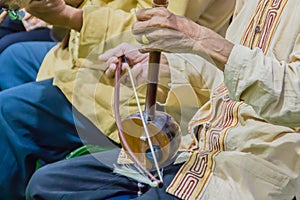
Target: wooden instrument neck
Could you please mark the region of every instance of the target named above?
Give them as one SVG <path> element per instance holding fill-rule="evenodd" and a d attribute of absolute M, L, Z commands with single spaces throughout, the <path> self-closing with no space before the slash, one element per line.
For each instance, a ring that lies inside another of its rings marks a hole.
<path fill-rule="evenodd" d="M 161 54 L 161 52 L 150 52 L 149 55 L 148 79 L 147 91 L 146 96 L 145 115 L 145 119 L 149 121 L 154 120 L 156 108 L 156 97 L 158 84 L 159 70 Z M 153 7 L 167 7 L 168 3 L 168 0 L 153 0 Z"/>

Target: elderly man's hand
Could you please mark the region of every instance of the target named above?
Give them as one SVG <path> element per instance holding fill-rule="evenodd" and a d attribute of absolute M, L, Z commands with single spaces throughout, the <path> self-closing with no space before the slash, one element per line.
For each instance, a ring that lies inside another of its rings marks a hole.
<path fill-rule="evenodd" d="M 140 84 L 142 82 L 146 80 L 147 74 L 148 57 L 147 54 L 143 54 L 139 52 L 138 48 L 134 46 L 132 46 L 126 43 L 123 43 L 114 48 L 109 50 L 103 54 L 99 56 L 99 59 L 104 62 L 105 62 L 106 68 L 105 73 L 108 78 L 114 78 L 116 70 L 116 68 L 118 65 L 120 61 L 118 58 L 123 56 L 125 57 L 127 62 L 122 63 L 121 68 L 122 66 L 122 72 L 123 76 L 127 70 L 128 65 L 133 70 L 131 70 L 134 80 L 135 78 L 136 84 Z M 129 74 L 124 75 L 127 77 L 128 75 Z M 124 78 L 127 79 L 129 78 Z"/>
<path fill-rule="evenodd" d="M 148 9 L 138 10 L 136 14 L 138 21 L 134 24 L 132 29 L 133 33 L 136 37 L 137 41 L 143 45 L 142 48 L 145 51 L 151 51 L 156 50 L 169 52 L 192 53 L 193 51 L 193 47 L 199 36 L 199 26 L 192 21 L 186 18 L 179 16 L 175 15 L 167 10 L 166 8 L 154 8 L 152 9 Z"/>
<path fill-rule="evenodd" d="M 143 54 L 140 52 L 138 47 L 133 46 L 126 43 L 122 43 L 116 47 L 107 51 L 103 54 L 99 56 L 99 59 L 105 63 L 106 67 L 105 74 L 110 78 L 114 78 L 116 70 L 116 68 L 120 61 L 118 58 L 124 56 L 127 62 L 121 64 L 122 70 L 122 74 L 125 76 L 124 79 L 128 80 L 128 72 L 126 75 L 127 70 L 126 69 L 128 65 L 131 69 L 131 72 L 135 81 L 135 85 L 139 85 L 147 81 L 148 73 L 148 62 L 149 58 L 148 54 Z M 160 75 L 165 77 L 169 75 L 169 67 L 166 59 L 163 55 L 161 61 Z"/>
<path fill-rule="evenodd" d="M 213 31 L 205 27 L 199 25 L 187 18 L 175 15 L 165 8 L 161 7 L 159 8 L 145 9 L 137 11 L 136 15 L 138 21 L 132 26 L 132 31 L 136 38 L 142 45 L 142 51 L 163 51 L 177 53 L 191 53 L 199 55 L 206 58 L 212 58 L 224 64 L 226 63 L 233 46 L 232 43 Z"/>

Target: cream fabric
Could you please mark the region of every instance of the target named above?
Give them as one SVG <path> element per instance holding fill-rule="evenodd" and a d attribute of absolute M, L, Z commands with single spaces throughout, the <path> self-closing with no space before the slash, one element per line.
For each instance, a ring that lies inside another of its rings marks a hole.
<path fill-rule="evenodd" d="M 231 97 L 236 100 L 243 100 L 247 103 L 253 106 L 254 110 L 260 115 L 272 123 L 285 125 L 291 127 L 300 127 L 300 85 L 299 81 L 300 73 L 299 69 L 300 63 L 300 44 L 299 21 L 300 13 L 296 11 L 299 2 L 289 1 L 285 12 L 282 13 L 282 17 L 278 26 L 273 34 L 269 49 L 265 57 L 263 51 L 257 48 L 251 49 L 238 45 L 235 46 L 226 66 L 225 77 L 225 81 L 230 93 Z M 237 28 L 242 24 L 242 31 L 247 24 L 245 16 L 251 15 L 250 11 L 256 4 L 248 3 L 251 9 L 246 9 L 243 5 L 243 1 L 239 1 L 235 15 L 237 16 L 228 33 L 228 38 L 237 43 L 242 36 L 236 32 Z"/>
<path fill-rule="evenodd" d="M 257 113 L 272 123 L 285 125 L 291 127 L 300 127 L 300 79 L 299 81 L 300 73 L 299 39 L 296 40 L 295 48 L 290 58 L 282 59 L 277 59 L 275 55 L 271 52 L 265 58 L 262 51 L 258 48 L 251 50 L 243 46 L 237 45 L 235 46 L 227 64 L 225 76 L 225 80 L 232 98 L 236 100 L 242 100 L 252 106 Z M 282 52 L 285 48 L 278 49 Z M 289 38 L 295 38 L 295 36 L 289 36 Z M 245 59 L 240 59 L 242 57 Z"/>
<path fill-rule="evenodd" d="M 233 23 L 228 27 L 227 38 L 236 44 L 226 66 L 225 77 L 226 88 L 224 83 L 213 85 L 210 100 L 200 108 L 189 124 L 190 133 L 194 133 L 198 141 L 198 149 L 194 150 L 192 154 L 169 186 L 167 191 L 183 199 L 205 199 L 209 200 L 222 199 L 245 199 L 249 200 L 264 199 L 276 200 L 291 199 L 295 196 L 299 187 L 297 181 L 299 174 L 300 146 L 300 134 L 297 130 L 299 119 L 296 114 L 290 114 L 300 109 L 298 92 L 299 83 L 295 81 L 300 79 L 298 75 L 299 61 L 299 42 L 300 18 L 299 14 L 300 2 L 296 0 L 237 0 Z M 260 23 L 261 32 L 254 35 L 256 21 Z M 277 123 L 285 124 L 287 126 L 274 125 L 265 121 L 262 117 Z M 238 44 L 252 44 L 253 50 Z M 202 67 L 195 61 L 194 66 Z M 210 67 L 203 70 L 210 71 Z M 256 78 L 262 80 L 257 83 Z M 252 107 L 244 102 L 254 105 Z M 269 33 L 269 37 L 263 37 Z M 256 48 L 261 46 L 263 50 Z M 282 95 L 286 95 L 284 101 Z M 237 101 L 228 98 L 231 97 Z"/>

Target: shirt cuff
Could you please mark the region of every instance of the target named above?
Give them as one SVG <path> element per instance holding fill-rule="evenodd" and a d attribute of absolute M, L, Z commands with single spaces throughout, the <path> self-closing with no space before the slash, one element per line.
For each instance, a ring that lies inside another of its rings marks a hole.
<path fill-rule="evenodd" d="M 247 61 L 246 63 L 247 58 L 251 58 L 252 57 L 250 49 L 244 46 L 237 44 L 233 46 L 233 48 L 227 62 L 225 66 L 224 75 L 224 81 L 226 85 L 230 95 L 231 99 L 238 101 L 240 101 L 240 95 L 238 85 L 241 73 L 241 72 L 246 66 Z"/>

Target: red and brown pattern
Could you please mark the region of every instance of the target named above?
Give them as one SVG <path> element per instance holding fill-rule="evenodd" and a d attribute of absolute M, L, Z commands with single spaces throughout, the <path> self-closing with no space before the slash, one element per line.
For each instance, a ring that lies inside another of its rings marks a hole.
<path fill-rule="evenodd" d="M 269 47 L 270 43 L 270 38 L 272 38 L 272 34 L 273 35 L 276 28 L 284 7 L 286 6 L 287 0 L 284 1 L 280 0 L 274 0 L 271 5 L 267 13 L 264 26 L 263 26 L 261 34 L 257 42 L 257 44 L 256 46 L 260 48 L 266 53 Z"/>
<path fill-rule="evenodd" d="M 197 152 L 194 152 L 189 160 L 185 164 L 181 169 L 178 174 L 175 178 L 172 183 L 168 188 L 167 191 L 182 199 L 196 199 L 200 198 L 212 174 L 215 162 L 214 161 L 214 157 L 220 152 L 225 150 L 225 138 L 229 130 L 237 125 L 237 117 L 239 108 L 242 103 L 229 100 L 224 101 L 223 96 L 229 94 L 224 84 L 223 84 L 215 90 L 219 92 L 214 93 L 216 94 L 212 98 L 212 103 L 214 107 L 220 108 L 216 110 L 211 115 L 211 119 L 208 121 L 212 122 L 210 127 L 207 130 L 202 136 L 205 142 L 204 147 Z"/>
<path fill-rule="evenodd" d="M 262 13 L 262 10 L 265 8 L 266 4 L 269 1 L 260 0 L 252 17 L 243 35 L 242 39 L 240 43 L 246 46 L 251 46 L 251 44 L 255 34 L 255 24 L 257 24 L 260 19 L 261 15 L 258 13 Z"/>
<path fill-rule="evenodd" d="M 182 199 L 198 199 L 200 194 L 201 196 L 201 192 L 206 185 L 206 181 L 208 181 L 211 174 L 211 164 L 212 164 L 211 160 L 212 153 L 211 155 L 209 151 L 205 151 L 200 153 L 198 152 L 194 152 L 190 159 L 187 163 L 188 167 L 182 169 L 181 173 L 178 173 L 178 176 L 174 179 L 172 183 L 167 190 L 169 192 Z M 201 191 L 199 192 L 194 192 L 196 191 Z"/>
<path fill-rule="evenodd" d="M 267 52 L 270 44 L 270 40 L 276 28 L 281 15 L 284 8 L 288 0 L 261 0 L 258 5 L 254 14 L 253 15 L 241 41 L 244 46 L 253 47 L 258 47 L 262 49 L 265 54 Z"/>

